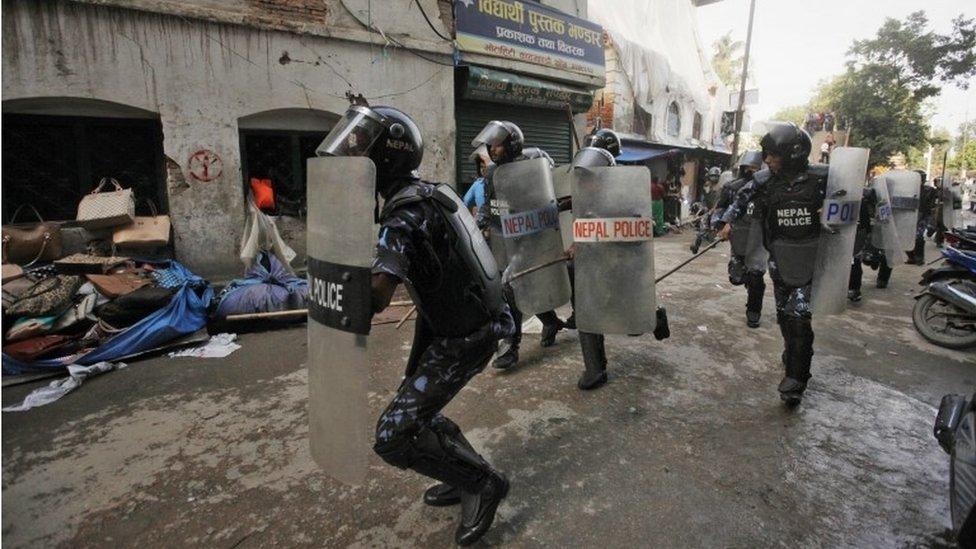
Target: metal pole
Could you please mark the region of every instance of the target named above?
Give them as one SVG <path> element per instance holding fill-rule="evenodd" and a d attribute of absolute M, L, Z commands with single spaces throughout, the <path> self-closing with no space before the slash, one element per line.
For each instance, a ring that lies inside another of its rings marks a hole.
<path fill-rule="evenodd" d="M 744 104 L 752 37 L 755 7 L 756 0 L 751 0 L 750 5 L 749 19 L 743 63 L 742 76 L 737 109 L 735 114 L 734 127 L 734 137 L 730 164 L 735 162 L 738 156 L 738 152 L 742 122 L 744 115 Z"/>

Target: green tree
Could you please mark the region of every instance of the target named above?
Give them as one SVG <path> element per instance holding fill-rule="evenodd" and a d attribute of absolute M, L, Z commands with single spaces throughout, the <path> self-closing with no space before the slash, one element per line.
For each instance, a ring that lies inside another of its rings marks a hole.
<path fill-rule="evenodd" d="M 793 122 L 802 128 L 805 122 L 807 113 L 812 112 L 807 105 L 795 105 L 782 108 L 771 117 L 772 120 L 788 122 Z"/>
<path fill-rule="evenodd" d="M 976 140 L 970 139 L 964 147 L 958 150 L 953 162 L 950 163 L 950 166 L 956 165 L 955 167 L 969 171 L 976 169 Z"/>
<path fill-rule="evenodd" d="M 738 89 L 741 79 L 741 74 L 743 63 L 743 54 L 744 42 L 731 38 L 731 30 L 713 43 L 713 54 L 711 62 L 713 69 L 723 83 L 731 89 Z"/>
<path fill-rule="evenodd" d="M 926 101 L 938 95 L 940 82 L 966 89 L 969 79 L 976 75 L 976 20 L 958 16 L 948 34 L 939 34 L 928 29 L 928 20 L 923 11 L 910 14 L 904 21 L 888 18 L 873 38 L 855 41 L 849 51 L 846 73 L 821 83 L 811 103 L 819 111 L 833 111 L 851 127 L 851 144 L 871 148 L 870 165 L 886 164 L 891 156 L 902 152 L 910 157 L 910 149 L 927 147 L 926 137 L 928 130 L 925 108 Z"/>

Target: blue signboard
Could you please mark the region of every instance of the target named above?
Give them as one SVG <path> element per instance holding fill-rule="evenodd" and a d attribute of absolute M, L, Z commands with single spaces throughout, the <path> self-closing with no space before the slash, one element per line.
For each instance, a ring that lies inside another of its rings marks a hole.
<path fill-rule="evenodd" d="M 456 0 L 456 41 L 460 50 L 536 64 L 586 75 L 602 77 L 604 73 L 604 53 L 601 26 L 569 15 L 537 3 L 514 0 Z"/>

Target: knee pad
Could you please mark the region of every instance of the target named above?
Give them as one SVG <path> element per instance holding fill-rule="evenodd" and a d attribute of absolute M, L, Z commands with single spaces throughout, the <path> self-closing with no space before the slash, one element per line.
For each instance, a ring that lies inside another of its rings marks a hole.
<path fill-rule="evenodd" d="M 387 463 L 401 469 L 405 469 L 410 467 L 416 459 L 417 453 L 414 445 L 413 436 L 405 433 L 398 433 L 391 436 L 383 436 L 377 432 L 377 438 L 373 448 L 374 452 Z"/>
<path fill-rule="evenodd" d="M 733 255 L 728 264 L 728 270 L 729 280 L 732 285 L 737 286 L 743 284 L 745 275 L 745 265 L 740 259 Z"/>
<path fill-rule="evenodd" d="M 746 271 L 742 278 L 743 282 L 747 287 L 754 288 L 758 287 L 765 288 L 764 275 L 765 273 L 761 271 L 753 271 Z"/>

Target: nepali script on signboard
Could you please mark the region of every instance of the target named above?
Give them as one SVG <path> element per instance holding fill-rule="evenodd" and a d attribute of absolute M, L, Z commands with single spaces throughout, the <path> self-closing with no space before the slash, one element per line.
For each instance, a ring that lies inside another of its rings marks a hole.
<path fill-rule="evenodd" d="M 536 64 L 591 76 L 602 76 L 604 72 L 604 55 L 602 37 L 602 27 L 594 23 L 571 16 L 540 4 L 510 0 L 456 0 L 456 40 L 460 50 Z"/>

